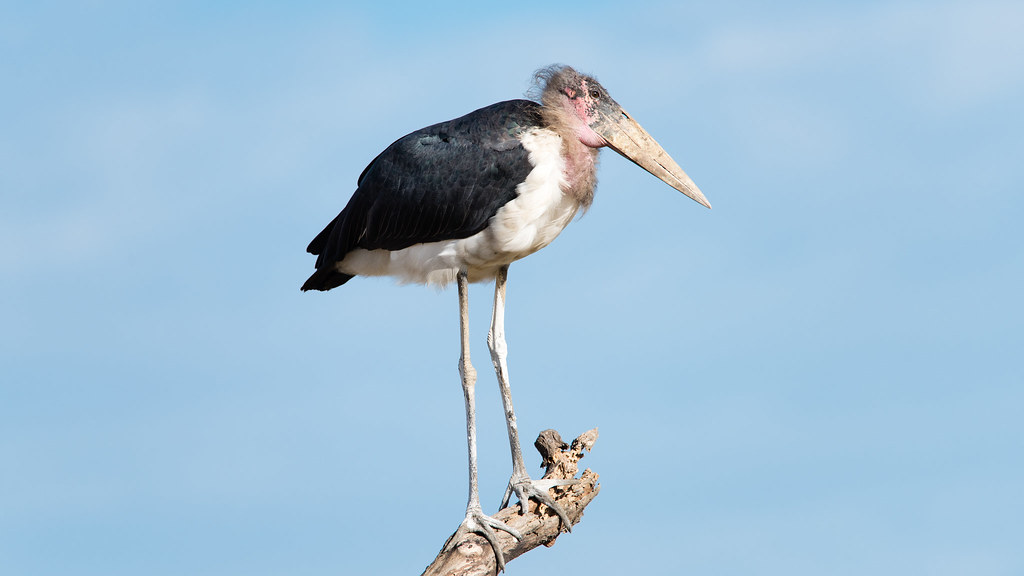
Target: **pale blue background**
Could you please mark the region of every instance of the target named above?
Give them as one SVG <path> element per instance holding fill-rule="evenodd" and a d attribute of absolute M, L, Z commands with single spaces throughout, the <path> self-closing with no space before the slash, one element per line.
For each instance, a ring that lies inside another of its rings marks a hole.
<path fill-rule="evenodd" d="M 298 292 L 313 263 L 304 246 L 344 205 L 361 170 L 382 148 L 408 131 L 526 92 L 534 69 L 562 61 L 594 74 L 687 170 L 715 205 L 709 212 L 612 153 L 604 153 L 596 204 L 549 248 L 511 268 L 508 313 L 512 387 L 525 440 L 552 426 L 569 437 L 597 425 L 602 436 L 588 462 L 602 477 L 603 490 L 575 532 L 510 564 L 511 574 L 1024 575 L 1024 232 L 1024 113 L 1024 4 L 966 0 L 925 2 L 622 3 L 384 3 L 156 2 L 7 3 L 0 10 L 0 378 L 0 575 L 231 575 L 418 574 L 463 517 L 466 478 L 455 293 L 360 279 L 327 295 Z M 491 287 L 472 292 L 474 357 L 479 371 L 482 495 L 486 510 L 496 507 L 510 469 L 499 401 L 485 346 Z"/>

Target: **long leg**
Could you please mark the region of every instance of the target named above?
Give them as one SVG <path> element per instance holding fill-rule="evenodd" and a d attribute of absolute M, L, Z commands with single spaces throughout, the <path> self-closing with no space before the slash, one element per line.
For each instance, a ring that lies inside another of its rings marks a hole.
<path fill-rule="evenodd" d="M 460 272 L 457 277 L 459 299 L 460 317 L 461 353 L 459 361 L 459 369 L 465 400 L 469 467 L 469 496 L 465 518 L 460 528 L 482 535 L 491 545 L 494 551 L 499 572 L 504 569 L 504 558 L 493 529 L 495 528 L 506 531 L 518 539 L 523 538 L 519 532 L 498 520 L 483 514 L 479 499 L 478 486 L 477 453 L 475 417 L 475 392 L 476 372 L 470 361 L 468 327 L 468 279 L 465 272 Z"/>
<path fill-rule="evenodd" d="M 501 504 L 501 509 L 507 506 L 514 491 L 520 500 L 521 513 L 526 514 L 528 510 L 528 501 L 531 496 L 546 505 L 557 513 L 567 530 L 571 532 L 571 522 L 561 507 L 557 505 L 548 493 L 548 489 L 554 486 L 572 484 L 573 480 L 547 480 L 535 481 L 530 478 L 526 470 L 520 443 L 515 415 L 512 403 L 507 364 L 507 343 L 505 337 L 504 314 L 508 265 L 499 270 L 496 276 L 494 302 L 491 327 L 488 337 L 488 344 L 499 384 L 505 415 L 512 458 L 513 472 Z"/>

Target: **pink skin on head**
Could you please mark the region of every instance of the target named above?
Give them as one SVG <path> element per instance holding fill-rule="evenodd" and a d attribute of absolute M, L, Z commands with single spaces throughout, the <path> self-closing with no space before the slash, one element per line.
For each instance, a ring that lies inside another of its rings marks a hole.
<path fill-rule="evenodd" d="M 570 87 L 565 88 L 564 92 L 568 98 L 563 101 L 563 105 L 574 120 L 573 129 L 580 142 L 591 148 L 599 148 L 607 145 L 607 141 L 589 126 L 595 119 L 593 112 L 595 104 L 590 96 L 586 80 L 581 80 L 580 93 L 578 97 L 576 90 Z"/>

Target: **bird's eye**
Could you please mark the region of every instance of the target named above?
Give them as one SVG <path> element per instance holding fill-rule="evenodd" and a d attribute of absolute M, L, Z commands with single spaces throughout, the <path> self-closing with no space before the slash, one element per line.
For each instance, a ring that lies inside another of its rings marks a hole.
<path fill-rule="evenodd" d="M 591 98 L 595 99 L 599 98 L 600 94 L 596 89 L 591 89 L 590 94 Z"/>

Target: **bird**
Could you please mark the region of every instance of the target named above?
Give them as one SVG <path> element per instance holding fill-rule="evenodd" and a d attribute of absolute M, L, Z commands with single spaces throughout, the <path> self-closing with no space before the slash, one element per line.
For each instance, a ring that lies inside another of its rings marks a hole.
<path fill-rule="evenodd" d="M 469 495 L 465 518 L 458 529 L 482 535 L 493 548 L 498 573 L 506 566 L 495 529 L 521 539 L 520 532 L 482 511 L 479 498 L 475 412 L 476 372 L 470 360 L 468 321 L 468 283 L 495 281 L 491 324 L 487 340 L 504 407 L 513 470 L 500 507 L 506 508 L 513 493 L 517 496 L 522 514 L 528 513 L 528 499 L 535 498 L 557 514 L 564 529 L 572 531 L 569 519 L 547 490 L 566 481 L 531 480 L 525 468 L 509 384 L 504 312 L 509 265 L 549 245 L 577 215 L 589 209 L 594 197 L 599 150 L 606 146 L 707 208 L 712 208 L 695 183 L 633 117 L 616 102 L 595 77 L 557 63 L 539 70 L 534 74 L 535 99 L 515 99 L 486 106 L 458 118 L 422 128 L 396 140 L 368 164 L 357 179 L 356 188 L 344 209 L 309 243 L 307 251 L 316 256 L 315 270 L 300 290 L 328 291 L 358 276 L 392 276 L 402 283 L 457 287 L 460 319 L 459 373 L 465 401 L 469 468 Z"/>

